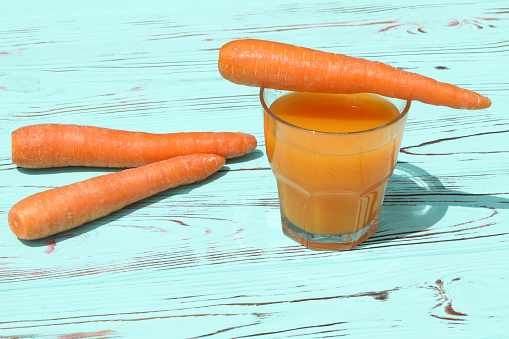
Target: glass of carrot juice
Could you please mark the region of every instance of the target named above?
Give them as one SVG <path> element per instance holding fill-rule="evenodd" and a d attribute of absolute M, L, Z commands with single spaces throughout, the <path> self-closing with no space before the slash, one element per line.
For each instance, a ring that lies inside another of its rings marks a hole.
<path fill-rule="evenodd" d="M 309 248 L 319 250 L 350 250 L 375 233 L 388 180 L 392 174 L 395 167 L 408 111 L 410 107 L 409 101 L 383 97 L 375 94 L 333 94 L 293 92 L 261 88 L 260 98 L 264 113 L 264 131 L 267 156 L 277 183 L 283 231 L 286 235 Z"/>

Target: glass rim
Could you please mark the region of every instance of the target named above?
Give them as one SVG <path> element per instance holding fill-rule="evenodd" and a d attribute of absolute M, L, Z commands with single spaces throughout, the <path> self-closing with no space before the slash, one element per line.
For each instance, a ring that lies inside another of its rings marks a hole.
<path fill-rule="evenodd" d="M 332 132 L 318 131 L 298 126 L 290 123 L 280 118 L 273 113 L 269 108 L 265 102 L 264 97 L 264 90 L 273 90 L 282 91 L 276 89 L 260 87 L 259 98 L 264 111 L 277 121 L 286 125 L 293 128 L 301 130 L 307 132 L 316 133 L 326 135 L 348 135 L 366 133 L 375 131 L 383 129 L 392 125 L 396 123 L 402 119 L 406 116 L 409 110 L 411 105 L 411 101 L 402 99 L 392 98 L 406 102 L 405 106 L 398 116 L 396 118 L 385 124 L 371 129 L 358 131 L 346 132 Z M 388 97 L 373 93 L 369 93 L 372 94 L 377 95 L 383 98 L 387 98 Z M 361 94 L 359 93 L 351 93 L 354 94 Z M 289 92 L 295 92 L 293 91 L 286 91 Z"/>

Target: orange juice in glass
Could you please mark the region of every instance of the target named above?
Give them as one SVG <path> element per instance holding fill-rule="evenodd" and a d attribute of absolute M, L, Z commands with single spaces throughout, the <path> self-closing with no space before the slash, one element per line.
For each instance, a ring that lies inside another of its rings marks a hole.
<path fill-rule="evenodd" d="M 388 180 L 395 168 L 410 102 L 371 94 L 329 94 L 292 92 L 261 88 L 260 98 L 264 113 L 264 130 L 267 156 L 277 182 L 283 231 L 286 235 L 309 248 L 325 250 L 350 250 L 375 233 Z"/>

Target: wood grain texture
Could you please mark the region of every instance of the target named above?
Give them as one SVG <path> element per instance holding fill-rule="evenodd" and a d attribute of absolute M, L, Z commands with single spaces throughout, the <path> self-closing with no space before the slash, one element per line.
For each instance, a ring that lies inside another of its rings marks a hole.
<path fill-rule="evenodd" d="M 47 2 L 4 0 L 1 7 L 0 34 L 0 238 L 0 338 L 257 338 L 402 337 L 502 338 L 508 335 L 509 175 L 508 141 L 509 6 L 501 0 L 469 2 L 428 0 L 383 2 L 371 0 L 349 2 L 288 0 L 247 2 L 212 1 L 90 1 L 83 3 L 58 0 Z M 266 39 L 377 60 L 488 95 L 494 104 L 486 111 L 465 111 L 412 103 L 398 164 L 388 188 L 377 234 L 355 250 L 339 253 L 309 251 L 282 235 L 276 186 L 264 152 L 262 113 L 256 89 L 234 85 L 221 78 L 217 70 L 217 54 L 222 43 L 239 38 Z M 23 170 L 11 164 L 10 133 L 20 126 L 39 123 L 73 123 L 156 133 L 199 131 L 239 131 L 256 135 L 259 145 L 255 153 L 229 161 L 221 171 L 204 182 L 164 192 L 69 232 L 33 242 L 19 241 L 9 230 L 6 213 L 14 203 L 34 193 L 115 170 L 90 168 Z"/>

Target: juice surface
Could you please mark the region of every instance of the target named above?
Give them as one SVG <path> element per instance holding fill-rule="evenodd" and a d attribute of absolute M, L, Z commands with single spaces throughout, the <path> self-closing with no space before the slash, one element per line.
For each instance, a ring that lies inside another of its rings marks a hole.
<path fill-rule="evenodd" d="M 391 103 L 379 97 L 370 94 L 344 95 L 337 95 L 317 93 L 291 93 L 276 100 L 270 107 L 271 111 L 279 118 L 293 125 L 316 131 L 337 133 L 354 132 L 372 129 L 386 124 L 396 118 L 399 114 L 398 109 Z"/>
<path fill-rule="evenodd" d="M 340 133 L 370 130 L 364 133 L 326 135 L 291 127 L 276 120 L 265 113 L 265 131 L 267 154 L 277 181 L 282 213 L 290 222 L 309 233 L 330 234 L 355 233 L 375 219 L 379 213 L 387 182 L 395 166 L 404 124 L 404 120 L 380 129 L 375 129 L 392 121 L 399 115 L 398 109 L 390 102 L 378 96 L 370 94 L 341 95 L 310 93 L 291 93 L 276 99 L 270 106 L 270 110 L 279 118 L 293 125 L 315 131 Z M 358 144 L 362 151 L 352 151 Z"/>

